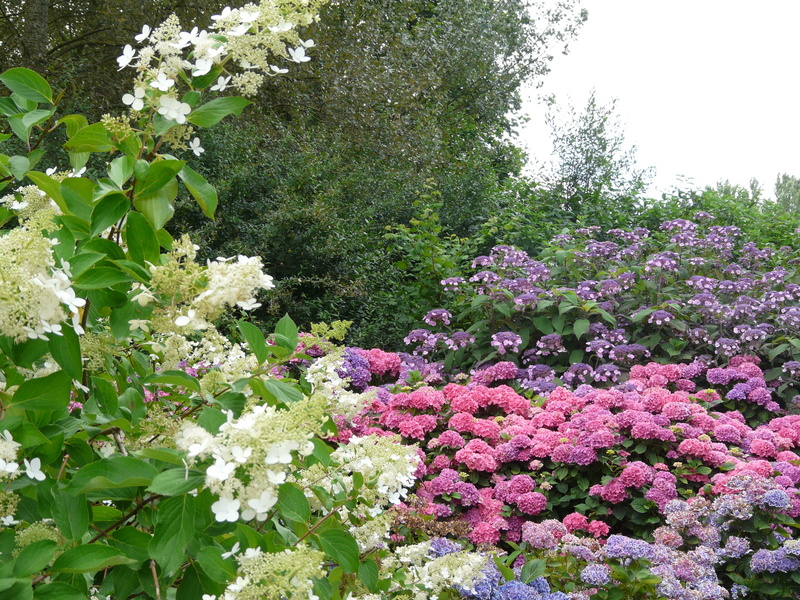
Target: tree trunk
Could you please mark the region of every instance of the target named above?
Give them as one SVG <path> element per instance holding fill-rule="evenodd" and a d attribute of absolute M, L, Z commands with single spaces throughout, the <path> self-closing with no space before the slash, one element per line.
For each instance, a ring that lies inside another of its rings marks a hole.
<path fill-rule="evenodd" d="M 23 21 L 23 41 L 24 47 L 23 66 L 39 72 L 45 72 L 47 67 L 47 56 L 49 36 L 48 23 L 49 0 L 24 0 L 22 11 Z"/>

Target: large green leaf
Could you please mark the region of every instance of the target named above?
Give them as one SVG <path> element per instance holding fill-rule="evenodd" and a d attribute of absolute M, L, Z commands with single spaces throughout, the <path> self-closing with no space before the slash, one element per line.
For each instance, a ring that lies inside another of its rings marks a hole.
<path fill-rule="evenodd" d="M 174 469 L 169 469 L 158 474 L 153 480 L 148 488 L 150 492 L 166 496 L 175 496 L 187 493 L 198 488 L 204 484 L 205 478 L 204 473 L 195 469 L 178 468 Z"/>
<path fill-rule="evenodd" d="M 25 98 L 34 102 L 41 102 L 52 103 L 53 101 L 51 88 L 47 81 L 34 71 L 24 68 L 11 68 L 0 75 L 0 81 L 13 92 Z"/>
<path fill-rule="evenodd" d="M 239 320 L 237 325 L 242 335 L 245 339 L 250 349 L 256 357 L 260 365 L 267 359 L 269 352 L 263 333 L 258 327 L 245 321 Z"/>
<path fill-rule="evenodd" d="M 142 265 L 147 263 L 158 264 L 160 251 L 160 245 L 154 228 L 150 221 L 142 213 L 133 212 L 128 215 L 124 230 L 125 238 L 131 260 Z"/>
<path fill-rule="evenodd" d="M 82 494 L 72 495 L 55 488 L 52 493 L 54 501 L 52 505 L 52 517 L 60 533 L 70 540 L 79 541 L 89 528 L 89 507 L 86 496 Z"/>
<path fill-rule="evenodd" d="M 310 518 L 310 506 L 306 497 L 301 489 L 292 483 L 284 483 L 279 487 L 278 494 L 278 508 L 282 516 L 286 519 L 293 522 L 307 522 Z"/>
<path fill-rule="evenodd" d="M 194 538 L 197 532 L 194 525 L 195 513 L 195 499 L 186 493 L 163 501 L 159 503 L 158 518 L 153 537 L 149 546 L 149 556 L 158 563 L 163 573 L 174 573 L 186 559 L 186 547 Z"/>
<path fill-rule="evenodd" d="M 56 581 L 57 582 L 44 583 L 37 586 L 34 591 L 34 600 L 86 600 L 86 594 L 76 588 L 65 583 Z"/>
<path fill-rule="evenodd" d="M 63 573 L 87 573 L 96 572 L 115 565 L 134 564 L 136 561 L 125 556 L 116 548 L 96 543 L 81 545 L 68 549 L 55 560 L 51 571 Z"/>
<path fill-rule="evenodd" d="M 105 152 L 115 148 L 108 133 L 102 123 L 96 123 L 79 129 L 64 145 L 65 148 L 73 152 L 79 153 L 90 152 Z"/>
<path fill-rule="evenodd" d="M 178 191 L 177 179 L 172 178 L 162 187 L 150 195 L 137 195 L 134 199 L 134 206 L 139 211 L 148 219 L 153 226 L 155 230 L 160 230 L 172 217 L 174 213 L 174 207 L 172 203 L 177 195 Z"/>
<path fill-rule="evenodd" d="M 200 127 L 209 127 L 214 125 L 228 115 L 239 115 L 245 107 L 253 102 L 240 97 L 223 97 L 217 98 L 201 106 L 188 115 L 187 120 L 188 122 Z"/>
<path fill-rule="evenodd" d="M 117 488 L 149 486 L 158 473 L 157 469 L 150 464 L 136 458 L 121 456 L 113 456 L 90 464 L 77 471 L 70 482 L 64 489 L 68 493 L 77 495 L 84 493 Z"/>
<path fill-rule="evenodd" d="M 22 383 L 14 394 L 11 403 L 14 407 L 35 411 L 56 410 L 68 407 L 71 385 L 71 377 L 66 371 L 58 371 L 47 376 L 28 380 Z"/>
<path fill-rule="evenodd" d="M 142 384 L 155 384 L 176 385 L 190 389 L 200 394 L 201 390 L 199 381 L 194 377 L 182 371 L 175 370 L 173 371 L 163 371 L 149 376 L 142 380 Z"/>
<path fill-rule="evenodd" d="M 147 175 L 144 181 L 137 181 L 136 190 L 136 195 L 146 197 L 154 194 L 172 180 L 184 167 L 186 161 L 172 160 L 161 160 L 150 165 Z"/>
<path fill-rule="evenodd" d="M 107 288 L 117 284 L 130 282 L 133 278 L 126 273 L 116 268 L 109 266 L 97 266 L 89 269 L 72 282 L 75 288 L 90 290 Z"/>
<path fill-rule="evenodd" d="M 71 379 L 80 380 L 82 376 L 82 357 L 79 339 L 72 327 L 66 325 L 62 327 L 62 336 L 51 336 L 48 346 L 51 354 L 55 360 L 68 375 Z"/>
<path fill-rule="evenodd" d="M 215 188 L 210 184 L 199 174 L 187 166 L 185 166 L 178 175 L 186 187 L 197 202 L 206 217 L 213 219 L 218 202 L 218 196 Z"/>
<path fill-rule="evenodd" d="M 321 549 L 337 563 L 342 568 L 345 573 L 354 573 L 358 570 L 359 564 L 359 551 L 358 546 L 354 538 L 348 533 L 342 530 L 331 529 L 323 532 L 316 536 L 319 542 Z"/>
<path fill-rule="evenodd" d="M 101 233 L 124 217 L 130 208 L 131 204 L 128 198 L 122 192 L 116 192 L 107 195 L 101 199 L 94 207 L 92 211 L 90 221 L 91 225 L 90 232 L 90 236 L 95 236 Z"/>
<path fill-rule="evenodd" d="M 54 554 L 58 544 L 53 540 L 45 539 L 33 543 L 23 548 L 17 557 L 13 570 L 15 576 L 20 577 L 33 574 L 45 568 L 51 560 Z"/>

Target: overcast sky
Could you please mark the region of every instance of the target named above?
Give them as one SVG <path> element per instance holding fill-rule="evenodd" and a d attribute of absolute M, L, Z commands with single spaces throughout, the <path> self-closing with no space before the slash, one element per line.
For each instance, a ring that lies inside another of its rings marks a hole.
<path fill-rule="evenodd" d="M 746 186 L 752 176 L 759 180 L 767 196 L 772 196 L 777 173 L 800 174 L 800 0 L 596 0 L 583 2 L 590 14 L 567 56 L 557 55 L 542 90 L 527 90 L 524 111 L 531 121 L 520 133 L 520 141 L 535 160 L 546 161 L 552 148 L 544 121 L 545 108 L 537 100 L 539 94 L 555 94 L 558 103 L 584 106 L 593 88 L 602 104 L 617 97 L 617 111 L 624 126 L 626 142 L 637 145 L 639 166 L 656 166 L 657 174 L 653 191 L 668 191 L 678 183 L 678 175 L 691 178 L 697 188 L 725 179 Z"/>

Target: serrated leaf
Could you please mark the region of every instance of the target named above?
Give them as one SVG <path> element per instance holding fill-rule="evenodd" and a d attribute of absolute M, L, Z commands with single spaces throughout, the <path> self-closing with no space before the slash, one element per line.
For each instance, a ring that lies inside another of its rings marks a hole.
<path fill-rule="evenodd" d="M 62 490 L 53 489 L 52 517 L 61 534 L 70 540 L 79 541 L 89 528 L 89 507 L 86 496 L 82 494 L 74 495 L 66 493 Z"/>
<path fill-rule="evenodd" d="M 358 566 L 358 575 L 360 580 L 371 593 L 375 593 L 378 591 L 377 586 L 378 578 L 379 576 L 377 563 L 373 560 L 367 560 Z"/>
<path fill-rule="evenodd" d="M 117 284 L 130 282 L 132 279 L 130 275 L 116 268 L 109 266 L 97 266 L 89 269 L 73 281 L 74 287 L 87 290 L 93 290 L 107 288 Z"/>
<path fill-rule="evenodd" d="M 588 331 L 590 327 L 590 323 L 588 319 L 577 319 L 573 324 L 573 334 L 579 338 L 584 336 Z"/>
<path fill-rule="evenodd" d="M 222 558 L 223 550 L 214 546 L 206 546 L 197 552 L 196 558 L 204 573 L 214 580 L 219 581 L 235 580 L 236 576 L 236 568 L 231 558 L 227 560 Z"/>
<path fill-rule="evenodd" d="M 546 561 L 543 559 L 531 559 L 524 564 L 521 573 L 521 582 L 528 584 L 544 574 L 546 567 Z"/>
<path fill-rule="evenodd" d="M 174 179 L 177 174 L 185 165 L 185 161 L 173 160 L 161 160 L 150 165 L 145 181 L 137 181 L 136 190 L 136 196 L 148 197 L 154 194 Z"/>
<path fill-rule="evenodd" d="M 150 557 L 158 563 L 164 573 L 172 574 L 180 567 L 186 556 L 186 548 L 196 534 L 194 524 L 196 499 L 186 493 L 176 497 L 161 501 L 158 508 L 158 522 L 148 549 Z"/>
<path fill-rule="evenodd" d="M 124 229 L 124 233 L 129 255 L 131 260 L 141 265 L 147 265 L 145 263 L 158 264 L 160 253 L 160 246 L 156 232 L 150 221 L 142 214 L 136 212 L 132 212 L 128 215 Z"/>
<path fill-rule="evenodd" d="M 63 146 L 71 152 L 78 153 L 106 152 L 114 148 L 113 144 L 109 135 L 102 123 L 96 123 L 79 129 Z"/>
<path fill-rule="evenodd" d="M 79 338 L 71 326 L 63 325 L 61 336 L 51 336 L 48 345 L 51 354 L 55 360 L 67 375 L 74 380 L 80 380 L 82 376 L 82 357 Z"/>

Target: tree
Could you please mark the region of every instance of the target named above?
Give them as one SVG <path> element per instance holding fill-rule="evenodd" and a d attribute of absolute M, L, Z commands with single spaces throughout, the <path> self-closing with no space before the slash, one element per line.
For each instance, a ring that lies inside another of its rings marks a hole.
<path fill-rule="evenodd" d="M 783 173 L 778 176 L 775 185 L 775 198 L 778 205 L 788 212 L 795 213 L 800 212 L 800 178 Z"/>
<path fill-rule="evenodd" d="M 497 206 L 502 186 L 522 167 L 521 152 L 508 141 L 514 124 L 511 112 L 519 106 L 519 86 L 546 74 L 553 51 L 564 47 L 585 16 L 569 1 L 531 13 L 532 6 L 524 0 L 425 0 L 360 0 L 352 2 L 333 1 L 325 8 L 313 33 L 315 58 L 279 85 L 268 87 L 251 119 L 224 126 L 206 143 L 227 149 L 206 162 L 207 175 L 220 182 L 220 195 L 227 208 L 211 227 L 184 210 L 180 217 L 200 227 L 211 257 L 227 252 L 256 252 L 264 256 L 272 273 L 284 283 L 284 302 L 272 307 L 274 317 L 288 310 L 301 321 L 345 318 L 382 336 L 391 330 L 392 311 L 374 303 L 386 286 L 386 245 L 382 237 L 387 226 L 407 222 L 414 216 L 412 204 L 427 180 L 434 179 L 441 194 L 442 224 L 461 237 L 473 233 Z M 388 339 L 372 337 L 367 343 L 384 343 Z"/>
<path fill-rule="evenodd" d="M 600 104 L 593 90 L 584 108 L 580 112 L 572 105 L 563 108 L 554 103 L 547 117 L 547 122 L 551 130 L 555 160 L 550 173 L 545 173 L 544 178 L 555 198 L 576 220 L 584 220 L 604 227 L 613 226 L 632 216 L 639 194 L 644 191 L 653 173 L 653 168 L 641 169 L 637 167 L 635 146 L 626 149 L 624 133 L 616 109 L 616 99 L 606 106 Z"/>

